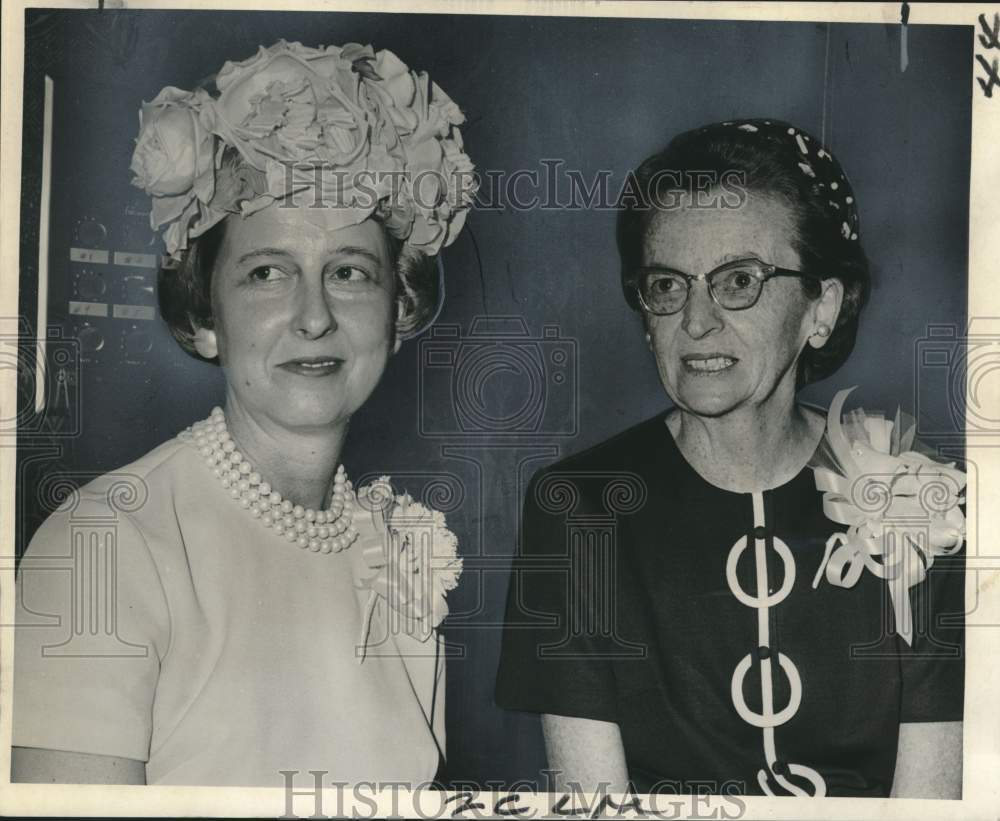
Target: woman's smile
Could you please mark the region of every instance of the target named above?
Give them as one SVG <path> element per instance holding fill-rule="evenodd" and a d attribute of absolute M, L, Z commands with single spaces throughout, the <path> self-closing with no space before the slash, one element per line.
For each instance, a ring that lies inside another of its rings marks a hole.
<path fill-rule="evenodd" d="M 324 377 L 340 373 L 344 364 L 344 360 L 338 357 L 324 356 L 316 357 L 302 357 L 289 360 L 278 365 L 277 367 L 289 373 L 312 378 Z"/>
<path fill-rule="evenodd" d="M 710 354 L 688 355 L 680 357 L 682 362 L 685 372 L 698 376 L 716 376 L 724 374 L 734 367 L 740 361 L 736 358 L 722 353 L 714 353 Z"/>

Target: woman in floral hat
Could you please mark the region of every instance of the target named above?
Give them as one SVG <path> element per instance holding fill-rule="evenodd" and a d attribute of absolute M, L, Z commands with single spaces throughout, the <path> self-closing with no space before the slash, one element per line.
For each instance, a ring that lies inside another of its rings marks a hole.
<path fill-rule="evenodd" d="M 144 110 L 131 170 L 153 201 L 152 226 L 161 230 L 173 265 L 160 272 L 159 295 L 163 317 L 186 352 L 222 366 L 226 381 L 225 405 L 134 463 L 81 488 L 37 531 L 21 569 L 16 651 L 13 780 L 32 781 L 277 786 L 314 782 L 310 771 L 324 771 L 323 781 L 402 781 L 416 785 L 434 777 L 444 748 L 443 659 L 436 628 L 447 611 L 444 594 L 456 584 L 461 564 L 442 515 L 392 491 L 389 478 L 356 490 L 339 461 L 350 419 L 364 404 L 403 338 L 429 324 L 440 296 L 436 254 L 459 233 L 474 192 L 470 161 L 461 148 L 459 108 L 425 75 L 412 72 L 392 53 L 355 45 L 314 49 L 282 41 L 249 60 L 223 66 L 212 91 L 165 88 Z M 47 557 L 67 555 L 80 521 L 110 523 L 106 542 L 117 598 L 111 635 L 67 635 L 58 625 L 38 625 L 38 613 L 61 614 L 65 626 L 77 608 L 107 606 L 80 595 L 64 575 L 35 571 Z"/>
<path fill-rule="evenodd" d="M 663 386 L 674 407 L 602 444 L 540 472 L 527 491 L 523 524 L 524 567 L 511 580 L 508 622 L 523 623 L 526 609 L 539 626 L 506 631 L 496 697 L 502 706 L 542 713 L 550 769 L 565 781 L 643 792 L 826 796 L 956 797 L 961 790 L 963 685 L 963 575 L 935 559 L 958 552 L 964 542 L 963 473 L 912 451 L 913 428 L 875 415 L 840 416 L 848 391 L 840 391 L 826 414 L 796 401 L 799 388 L 833 374 L 850 355 L 870 284 L 853 191 L 837 160 L 815 138 L 786 122 L 750 120 L 714 124 L 679 136 L 640 167 L 635 177 L 644 196 L 620 211 L 618 237 L 624 295 L 641 316 Z M 617 515 L 616 530 L 587 533 L 587 522 L 604 522 Z M 714 190 L 703 190 L 707 174 L 715 174 Z"/>

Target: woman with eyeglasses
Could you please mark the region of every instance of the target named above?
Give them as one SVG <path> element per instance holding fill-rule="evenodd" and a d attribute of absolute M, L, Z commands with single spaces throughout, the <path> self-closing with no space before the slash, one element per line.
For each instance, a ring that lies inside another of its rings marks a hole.
<path fill-rule="evenodd" d="M 964 542 L 963 473 L 916 452 L 906 425 L 857 411 L 840 416 L 848 390 L 838 393 L 827 414 L 796 401 L 800 388 L 834 373 L 850 355 L 871 284 L 853 191 L 836 158 L 807 132 L 774 119 L 718 123 L 680 135 L 640 167 L 635 175 L 647 199 L 620 210 L 618 239 L 625 299 L 642 317 L 650 349 L 673 409 L 535 475 L 526 495 L 521 550 L 513 571 L 497 693 L 500 706 L 541 713 L 549 767 L 563 783 L 618 791 L 823 796 L 957 797 L 961 792 L 963 684 L 962 575 L 953 558 Z M 708 174 L 716 181 L 710 192 L 696 184 Z M 926 501 L 931 486 L 939 490 L 936 506 Z M 946 627 L 933 617 L 954 615 Z"/>

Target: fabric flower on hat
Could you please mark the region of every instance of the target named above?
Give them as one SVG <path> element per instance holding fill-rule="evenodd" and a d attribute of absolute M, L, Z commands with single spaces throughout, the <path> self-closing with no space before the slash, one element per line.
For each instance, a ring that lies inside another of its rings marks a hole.
<path fill-rule="evenodd" d="M 327 210 L 322 223 L 329 228 L 359 223 L 377 210 L 391 234 L 432 255 L 455 239 L 476 191 L 472 163 L 464 152 L 458 126 L 465 121 L 459 109 L 426 74 L 412 72 L 394 53 L 356 44 L 316 48 L 280 41 L 242 62 L 227 62 L 215 77 L 218 95 L 167 88 L 144 108 L 133 165 L 134 183 L 153 197 L 152 227 L 163 230 L 168 253 L 175 255 L 229 213 L 249 215 L 289 196 L 303 196 L 303 203 Z"/>
<path fill-rule="evenodd" d="M 446 594 L 457 586 L 463 563 L 457 552 L 457 537 L 446 526 L 444 514 L 415 501 L 407 494 L 394 496 L 387 476 L 359 491 L 359 501 L 381 520 L 383 539 L 373 543 L 362 551 L 364 567 L 359 583 L 360 588 L 370 590 L 360 642 L 363 660 L 373 616 L 377 608 L 389 608 L 399 616 L 403 631 L 425 643 L 448 614 Z"/>
<path fill-rule="evenodd" d="M 830 447 L 832 467 L 817 467 L 814 472 L 817 489 L 823 492 L 823 511 L 830 520 L 848 527 L 847 531 L 833 534 L 827 542 L 825 553 L 812 585 L 815 589 L 824 575 L 829 583 L 846 588 L 854 586 L 866 569 L 888 583 L 897 632 L 908 644 L 912 644 L 913 625 L 908 590 L 923 581 L 936 556 L 952 555 L 963 547 L 966 521 L 961 508 L 966 475 L 952 464 L 942 464 L 912 449 L 916 426 L 910 424 L 904 432 L 902 414 L 897 411 L 895 421 L 857 409 L 841 420 L 842 407 L 852 389 L 838 392 L 829 409 L 826 440 Z"/>
<path fill-rule="evenodd" d="M 199 219 L 199 205 L 207 205 L 215 193 L 215 137 L 201 124 L 200 111 L 210 96 L 204 91 L 189 92 L 173 87 L 165 87 L 152 102 L 143 104 L 140 114 L 140 130 L 130 168 L 134 176 L 133 183 L 152 196 L 151 222 L 154 228 L 164 225 L 187 224 Z M 167 239 L 168 246 L 180 239 L 175 229 Z"/>

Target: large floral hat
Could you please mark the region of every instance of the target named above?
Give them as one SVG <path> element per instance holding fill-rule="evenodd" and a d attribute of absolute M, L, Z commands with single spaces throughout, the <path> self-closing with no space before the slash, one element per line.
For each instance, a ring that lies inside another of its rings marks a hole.
<path fill-rule="evenodd" d="M 152 197 L 151 227 L 162 231 L 168 254 L 175 257 L 195 238 L 233 212 L 247 216 L 279 200 L 295 196 L 330 229 L 358 223 L 377 211 L 391 234 L 432 255 L 456 239 L 476 191 L 472 162 L 464 152 L 459 126 L 465 119 L 456 104 L 424 73 L 413 72 L 392 52 L 354 44 L 313 48 L 282 40 L 243 62 L 227 62 L 215 77 L 216 95 L 201 87 L 191 92 L 168 86 L 140 111 L 140 129 L 131 165 L 134 183 Z"/>

